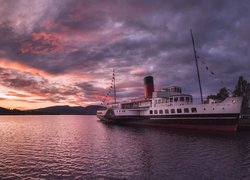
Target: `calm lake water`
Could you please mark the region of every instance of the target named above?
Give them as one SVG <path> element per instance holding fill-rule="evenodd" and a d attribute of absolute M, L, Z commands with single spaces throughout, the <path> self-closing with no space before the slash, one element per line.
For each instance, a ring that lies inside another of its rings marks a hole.
<path fill-rule="evenodd" d="M 231 135 L 219 135 L 199 133 L 182 132 L 165 129 L 141 127 L 130 127 L 110 125 L 106 125 L 99 122 L 95 116 L 0 116 L 0 179 L 30 179 L 34 178 L 49 179 L 186 179 L 250 179 L 250 132 L 242 132 Z"/>

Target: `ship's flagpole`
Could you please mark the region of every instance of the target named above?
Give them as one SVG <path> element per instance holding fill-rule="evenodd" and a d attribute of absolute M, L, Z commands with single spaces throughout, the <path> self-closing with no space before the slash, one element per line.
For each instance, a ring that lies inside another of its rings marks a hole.
<path fill-rule="evenodd" d="M 114 99 L 116 105 L 116 92 L 115 79 L 115 70 L 113 68 L 113 79 L 114 85 L 113 83 L 114 89 Z"/>
<path fill-rule="evenodd" d="M 197 58 L 198 60 L 198 58 L 195 47 L 195 43 L 192 31 L 192 29 L 190 30 L 191 34 L 192 42 L 194 51 L 194 55 L 196 64 L 197 73 L 199 85 L 201 100 L 202 105 L 203 103 L 203 99 L 202 90 L 200 76 L 198 64 Z"/>

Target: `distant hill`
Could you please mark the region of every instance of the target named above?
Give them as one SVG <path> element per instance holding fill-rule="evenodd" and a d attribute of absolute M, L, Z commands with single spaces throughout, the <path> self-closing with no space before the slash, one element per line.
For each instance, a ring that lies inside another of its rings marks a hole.
<path fill-rule="evenodd" d="M 14 109 L 12 110 L 0 107 L 0 115 L 19 115 L 23 113 L 24 112 L 16 109 Z"/>
<path fill-rule="evenodd" d="M 104 108 L 101 106 L 93 105 L 85 107 L 79 106 L 71 106 L 65 105 L 63 106 L 54 106 L 43 108 L 36 109 L 23 111 L 17 110 L 11 110 L 3 108 L 0 107 L 0 115 L 95 115 L 97 111 L 98 110 Z"/>

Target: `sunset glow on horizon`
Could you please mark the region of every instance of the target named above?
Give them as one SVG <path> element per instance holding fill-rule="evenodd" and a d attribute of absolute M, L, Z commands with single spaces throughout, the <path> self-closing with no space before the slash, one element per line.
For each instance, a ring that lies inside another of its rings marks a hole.
<path fill-rule="evenodd" d="M 250 16 L 250 9 L 246 2 L 224 1 L 210 3 L 197 1 L 192 1 L 192 4 L 185 3 L 186 1 L 171 2 L 163 0 L 126 0 L 122 1 L 110 0 L 89 1 L 67 0 L 58 1 L 44 0 L 31 1 L 27 0 L 6 1 L 0 0 L 0 107 L 22 109 L 30 109 L 58 105 L 82 106 L 93 105 L 99 105 L 105 97 L 109 89 L 113 71 L 115 68 L 118 100 L 143 96 L 143 78 L 147 75 L 154 75 L 156 90 L 169 85 L 183 86 L 184 91 L 194 95 L 198 94 L 198 88 L 195 65 L 190 34 L 190 29 L 193 29 L 200 61 L 201 77 L 204 95 L 216 93 L 221 87 L 226 86 L 233 90 L 238 77 L 242 75 L 245 79 L 250 80 L 249 65 L 250 65 L 249 56 L 250 33 L 248 20 Z M 214 72 L 213 76 L 207 71 L 207 67 Z"/>

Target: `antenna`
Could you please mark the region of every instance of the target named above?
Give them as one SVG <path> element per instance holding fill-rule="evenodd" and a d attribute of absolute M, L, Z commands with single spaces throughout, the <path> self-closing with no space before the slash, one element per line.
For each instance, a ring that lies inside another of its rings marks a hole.
<path fill-rule="evenodd" d="M 196 64 L 197 73 L 199 85 L 201 100 L 202 105 L 203 103 L 203 98 L 201 85 L 200 76 L 198 64 L 198 60 L 197 62 L 198 57 L 196 53 L 195 44 L 194 37 L 193 36 L 192 29 L 190 30 L 191 34 L 192 42 L 194 51 L 194 55 Z"/>

